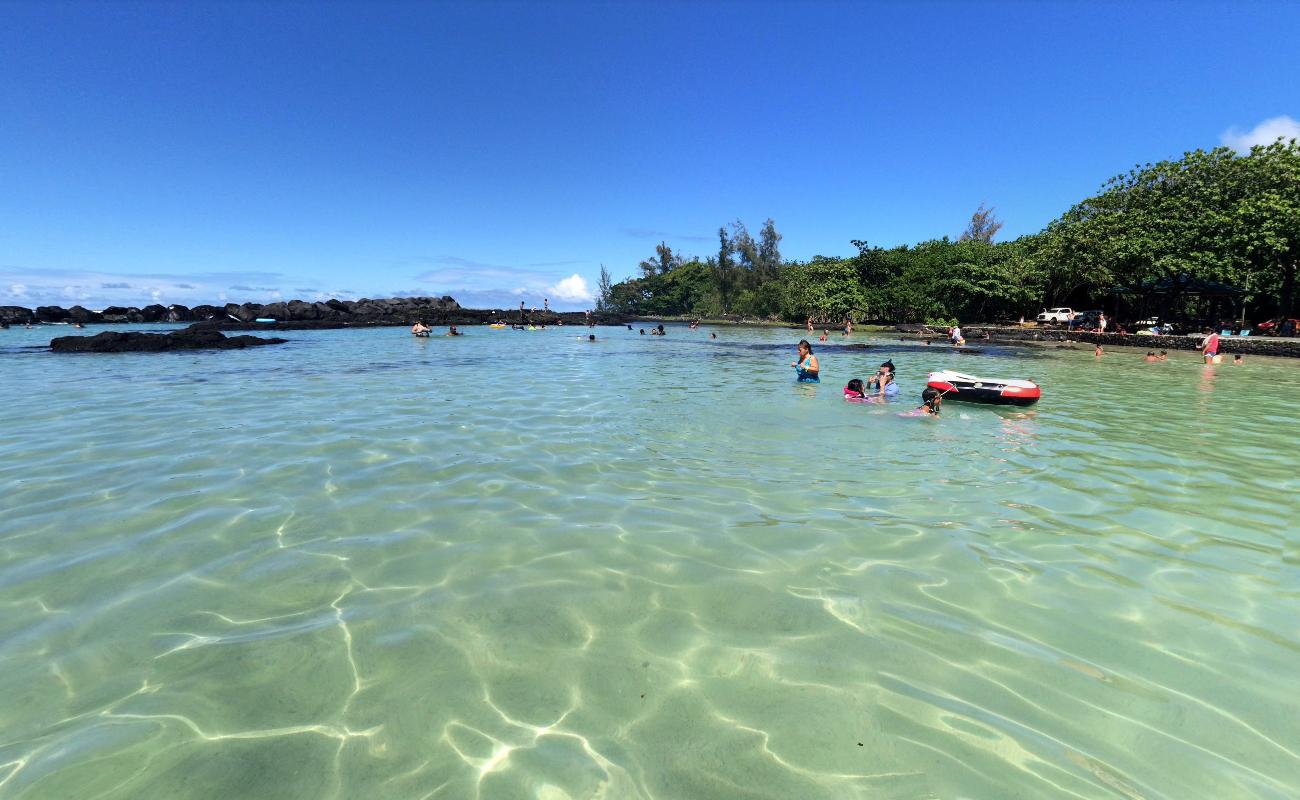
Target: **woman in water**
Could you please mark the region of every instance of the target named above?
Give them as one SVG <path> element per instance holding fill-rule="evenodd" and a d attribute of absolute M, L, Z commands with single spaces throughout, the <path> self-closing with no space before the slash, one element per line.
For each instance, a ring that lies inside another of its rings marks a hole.
<path fill-rule="evenodd" d="M 810 343 L 804 338 L 797 344 L 797 361 L 790 365 L 797 370 L 797 381 L 802 382 L 819 382 L 819 361 L 813 353 Z"/>
<path fill-rule="evenodd" d="M 411 329 L 412 334 L 418 337 L 428 337 L 432 329 L 432 328 L 424 324 L 422 320 L 416 322 Z"/>

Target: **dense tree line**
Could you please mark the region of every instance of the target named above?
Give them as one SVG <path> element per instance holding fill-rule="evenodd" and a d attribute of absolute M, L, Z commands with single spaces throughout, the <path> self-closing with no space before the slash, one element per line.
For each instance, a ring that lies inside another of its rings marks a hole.
<path fill-rule="evenodd" d="M 1295 313 L 1297 267 L 1300 263 L 1300 145 L 1294 140 L 1256 147 L 1245 156 L 1226 148 L 1186 153 L 1181 159 L 1144 165 L 1112 179 L 1038 233 L 1003 242 L 992 241 L 1003 224 L 982 204 L 956 241 L 945 237 L 907 246 L 880 248 L 855 239 L 856 256 L 783 261 L 775 223 L 768 218 L 755 240 L 741 221 L 719 228 L 718 252 L 705 258 L 685 258 L 663 242 L 639 267 L 640 275 L 614 285 L 602 266 L 601 306 L 623 314 L 710 317 L 730 315 L 774 319 L 929 321 L 1014 319 L 1048 305 L 1097 306 L 1123 313 L 1149 312 L 1158 306 L 1163 314 L 1203 312 L 1206 300 L 1172 290 L 1155 297 L 1156 288 L 1192 279 L 1243 288 L 1249 314 L 1258 318 Z"/>

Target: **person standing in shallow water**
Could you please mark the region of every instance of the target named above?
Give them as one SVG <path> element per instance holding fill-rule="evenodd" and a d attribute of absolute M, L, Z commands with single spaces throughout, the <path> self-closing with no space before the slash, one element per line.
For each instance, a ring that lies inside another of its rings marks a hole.
<path fill-rule="evenodd" d="M 819 382 L 819 363 L 817 358 L 813 353 L 810 343 L 805 339 L 799 342 L 797 346 L 797 360 L 790 365 L 797 370 L 797 381 L 802 382 Z"/>

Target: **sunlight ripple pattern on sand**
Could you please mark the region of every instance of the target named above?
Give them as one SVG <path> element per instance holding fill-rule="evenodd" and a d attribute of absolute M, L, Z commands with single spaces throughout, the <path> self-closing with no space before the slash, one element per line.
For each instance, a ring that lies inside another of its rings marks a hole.
<path fill-rule="evenodd" d="M 792 384 L 789 331 L 672 332 L 662 340 L 604 327 L 590 345 L 572 329 L 526 332 L 474 330 L 460 339 L 413 340 L 397 330 L 294 332 L 285 348 L 232 353 L 57 357 L 20 347 L 46 331 L 9 331 L 0 360 L 8 394 L 0 421 L 0 798 L 769 798 L 1293 798 L 1300 795 L 1300 723 L 1293 711 L 1300 643 L 1300 537 L 1295 528 L 1300 446 L 1291 398 L 1300 395 L 1300 366 L 1261 359 L 1207 370 L 1186 356 L 1147 366 L 1130 353 L 986 348 L 978 357 L 868 336 L 869 348 L 823 347 L 823 385 Z M 1029 413 L 946 404 L 942 420 L 899 419 L 930 368 L 1029 376 L 1045 385 L 1045 401 Z M 837 387 L 888 357 L 899 365 L 906 400 L 888 407 L 843 404 Z"/>

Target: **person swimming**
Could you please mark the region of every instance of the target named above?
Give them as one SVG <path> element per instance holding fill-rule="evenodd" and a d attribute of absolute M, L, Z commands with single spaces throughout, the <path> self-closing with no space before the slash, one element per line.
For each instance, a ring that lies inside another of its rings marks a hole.
<path fill-rule="evenodd" d="M 938 416 L 940 412 L 940 408 L 942 400 L 942 393 L 936 389 L 928 386 L 922 393 L 922 406 L 917 410 L 922 410 L 927 414 L 933 416 Z"/>
<path fill-rule="evenodd" d="M 1156 355 L 1154 351 L 1148 351 L 1148 353 L 1144 356 L 1143 361 L 1147 363 L 1151 363 L 1155 362 L 1159 360 L 1158 356 Z"/>
<path fill-rule="evenodd" d="M 797 373 L 797 381 L 802 382 L 820 382 L 819 375 L 819 362 L 813 353 L 810 343 L 805 339 L 798 341 L 797 350 L 797 361 L 790 365 L 795 368 Z"/>
<path fill-rule="evenodd" d="M 866 399 L 865 388 L 862 379 L 855 378 L 849 381 L 843 390 L 844 400 L 857 401 Z"/>
<path fill-rule="evenodd" d="M 586 338 L 588 342 L 596 342 L 597 340 L 596 336 L 594 335 L 590 335 Z"/>
<path fill-rule="evenodd" d="M 877 396 L 896 395 L 899 391 L 895 379 L 895 366 L 891 359 L 881 364 L 877 373 L 868 380 L 868 391 Z"/>
<path fill-rule="evenodd" d="M 457 326 L 451 325 L 449 328 L 448 332 L 445 336 L 459 336 L 464 335 L 457 330 Z"/>

